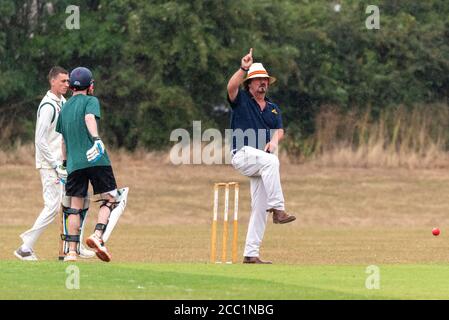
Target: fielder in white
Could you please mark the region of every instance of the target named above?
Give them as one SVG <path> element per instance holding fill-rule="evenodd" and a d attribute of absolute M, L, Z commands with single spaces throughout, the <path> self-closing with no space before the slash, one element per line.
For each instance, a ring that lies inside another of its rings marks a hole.
<path fill-rule="evenodd" d="M 60 134 L 55 131 L 57 121 L 61 108 L 66 101 L 64 97 L 69 87 L 69 79 L 68 72 L 64 69 L 60 67 L 54 67 L 50 70 L 48 78 L 50 85 L 50 89 L 43 98 L 39 105 L 37 116 L 35 135 L 35 151 L 36 167 L 39 171 L 41 179 L 43 190 L 44 207 L 32 227 L 20 235 L 24 243 L 18 249 L 14 251 L 14 255 L 21 260 L 27 260 L 34 261 L 38 259 L 33 249 L 38 239 L 47 226 L 53 222 L 59 211 L 63 194 L 63 184 L 67 176 L 66 172 L 62 165 L 62 155 L 61 148 L 62 138 Z M 96 255 L 93 251 L 83 248 L 83 257 L 88 258 Z"/>
<path fill-rule="evenodd" d="M 264 261 L 259 258 L 259 253 L 264 234 L 269 213 L 273 213 L 273 222 L 278 225 L 295 221 L 295 216 L 286 213 L 279 171 L 279 161 L 275 153 L 279 142 L 283 137 L 284 133 L 280 108 L 268 99 L 266 95 L 268 87 L 277 80 L 270 76 L 261 63 L 253 63 L 252 50 L 241 60 L 241 67 L 230 79 L 227 87 L 228 99 L 232 109 L 231 118 L 231 126 L 233 130 L 232 141 L 232 166 L 243 175 L 250 177 L 251 201 L 251 211 L 244 253 L 243 263 L 272 264 L 270 261 Z M 244 89 L 239 88 L 243 82 Z"/>

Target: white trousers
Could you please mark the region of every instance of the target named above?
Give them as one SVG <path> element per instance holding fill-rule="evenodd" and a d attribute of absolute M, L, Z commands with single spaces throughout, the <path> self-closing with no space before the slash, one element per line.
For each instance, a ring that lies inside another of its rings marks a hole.
<path fill-rule="evenodd" d="M 274 209 L 285 210 L 284 203 L 284 199 L 280 180 L 279 163 L 277 156 L 252 147 L 245 146 L 234 154 L 231 162 L 234 168 L 244 175 L 250 177 L 251 203 L 251 212 L 245 246 L 244 256 L 251 257 L 258 257 L 266 226 L 268 216 L 267 209 L 276 208 Z"/>
<path fill-rule="evenodd" d="M 26 231 L 20 235 L 25 245 L 30 248 L 33 248 L 39 237 L 48 225 L 53 222 L 59 211 L 63 193 L 63 186 L 59 181 L 55 169 L 39 169 L 43 190 L 44 207 L 35 222 L 32 228 Z"/>

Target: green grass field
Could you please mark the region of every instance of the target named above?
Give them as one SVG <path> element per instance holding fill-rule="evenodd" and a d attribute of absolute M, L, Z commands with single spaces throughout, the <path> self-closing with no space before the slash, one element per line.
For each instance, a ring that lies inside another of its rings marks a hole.
<path fill-rule="evenodd" d="M 79 269 L 79 289 L 73 288 L 72 271 L 66 272 L 66 268 L 74 265 L 57 262 L 22 263 L 10 261 L 0 263 L 1 272 L 0 277 L 0 299 L 181 299 L 257 299 L 280 300 L 317 299 L 449 299 L 449 267 L 442 265 L 380 265 L 380 289 L 367 289 L 365 283 L 368 275 L 365 266 L 332 266 L 282 265 L 260 266 L 233 265 L 183 264 L 170 264 L 114 263 L 109 264 L 93 263 L 76 265 Z"/>
<path fill-rule="evenodd" d="M 119 186 L 130 186 L 129 204 L 107 245 L 113 257 L 111 264 L 102 263 L 97 258 L 76 262 L 80 272 L 80 289 L 70 289 L 66 287 L 68 265 L 57 261 L 59 231 L 56 221 L 43 233 L 35 248 L 39 262 L 20 262 L 11 254 L 20 244 L 19 235 L 33 224 L 42 207 L 42 196 L 38 172 L 30 165 L 8 165 L 0 167 L 0 186 L 6 201 L 0 208 L 0 299 L 247 299 L 270 300 L 329 299 L 449 299 L 449 200 L 449 173 L 444 170 L 428 170 L 325 168 L 284 164 L 281 169 L 287 209 L 297 215 L 297 222 L 285 225 L 275 225 L 269 220 L 261 250 L 261 259 L 274 261 L 273 265 L 220 265 L 209 264 L 213 182 L 237 180 L 241 183 L 238 255 L 242 257 L 249 214 L 249 182 L 228 166 L 172 166 L 160 160 L 134 159 L 122 155 L 114 160 Z M 366 271 L 371 264 L 379 268 L 379 289 L 367 289 L 365 284 L 370 275 Z M 97 208 L 93 202 L 88 220 L 87 233 L 94 229 Z M 430 233 L 434 226 L 442 230 L 441 236 L 435 237 Z"/>

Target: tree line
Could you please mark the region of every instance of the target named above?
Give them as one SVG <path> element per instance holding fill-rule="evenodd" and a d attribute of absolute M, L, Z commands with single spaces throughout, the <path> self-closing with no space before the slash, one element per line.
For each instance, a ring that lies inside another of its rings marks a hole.
<path fill-rule="evenodd" d="M 289 146 L 300 149 L 303 142 L 316 132 L 316 118 L 322 109 L 330 105 L 344 112 L 370 113 L 374 119 L 384 111 L 400 107 L 410 108 L 435 103 L 447 104 L 449 96 L 449 2 L 444 0 L 415 1 L 399 0 L 379 0 L 380 28 L 371 30 L 366 27 L 367 7 L 372 1 L 342 1 L 340 11 L 328 1 L 286 0 L 275 1 L 199 0 L 182 1 L 134 0 L 78 0 L 80 29 L 68 29 L 65 22 L 70 15 L 65 11 L 72 1 L 16 0 L 1 0 L 0 5 L 0 141 L 3 147 L 33 140 L 37 105 L 48 87 L 46 76 L 51 66 L 60 65 L 70 70 L 80 65 L 88 67 L 93 71 L 96 83 L 96 95 L 100 98 L 104 120 L 100 129 L 109 144 L 131 150 L 142 147 L 152 151 L 170 147 L 169 133 L 176 128 L 191 128 L 193 120 L 201 120 L 203 129 L 210 127 L 225 129 L 229 122 L 229 111 L 226 99 L 226 82 L 239 66 L 241 58 L 252 46 L 255 60 L 262 63 L 278 81 L 270 90 L 270 96 L 282 109 Z"/>

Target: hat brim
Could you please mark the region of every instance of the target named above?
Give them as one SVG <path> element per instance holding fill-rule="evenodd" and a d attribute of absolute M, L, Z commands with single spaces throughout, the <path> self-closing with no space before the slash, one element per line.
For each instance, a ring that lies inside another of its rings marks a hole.
<path fill-rule="evenodd" d="M 258 78 L 269 78 L 269 83 L 270 85 L 276 82 L 277 79 L 274 77 L 266 75 L 262 75 L 258 74 L 259 75 L 254 75 L 250 77 L 246 77 L 243 81 L 243 83 L 247 81 L 248 80 Z"/>

